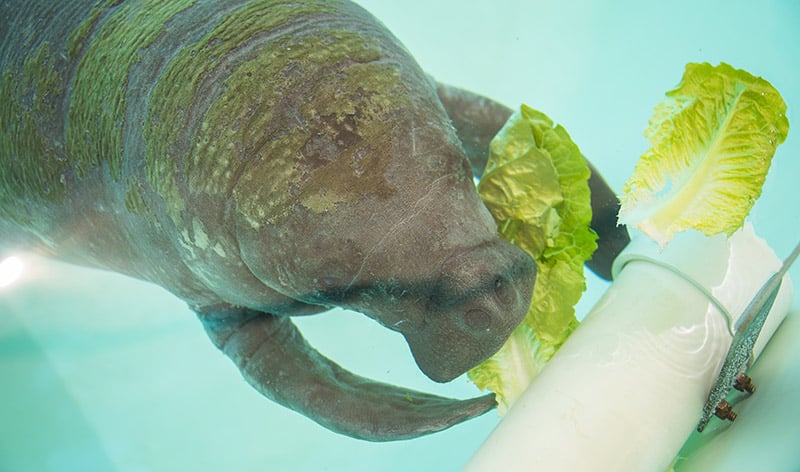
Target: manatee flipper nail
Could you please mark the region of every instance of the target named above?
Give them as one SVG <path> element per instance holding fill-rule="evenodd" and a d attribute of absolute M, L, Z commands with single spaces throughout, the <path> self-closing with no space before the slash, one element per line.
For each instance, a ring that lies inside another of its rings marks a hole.
<path fill-rule="evenodd" d="M 489 143 L 509 118 L 513 111 L 509 108 L 486 97 L 449 85 L 437 83 L 437 94 L 453 124 L 461 141 L 474 175 L 480 177 L 485 167 L 489 154 Z M 591 226 L 599 236 L 597 243 L 598 247 L 591 260 L 586 265 L 599 276 L 607 280 L 611 278 L 611 266 L 615 258 L 629 242 L 630 238 L 625 226 L 616 224 L 619 210 L 619 202 L 616 194 L 605 181 L 600 173 L 591 163 L 587 161 L 591 172 L 589 183 L 593 216 Z"/>
<path fill-rule="evenodd" d="M 200 312 L 199 317 L 213 343 L 229 357 L 240 370 L 244 378 L 259 392 L 272 400 L 299 412 L 327 428 L 342 434 L 370 441 L 386 441 L 412 438 L 439 431 L 484 413 L 496 406 L 494 396 L 490 395 L 464 400 L 450 399 L 374 381 L 351 373 L 322 355 L 307 342 L 289 317 L 276 316 L 245 309 L 222 308 L 217 310 Z"/>

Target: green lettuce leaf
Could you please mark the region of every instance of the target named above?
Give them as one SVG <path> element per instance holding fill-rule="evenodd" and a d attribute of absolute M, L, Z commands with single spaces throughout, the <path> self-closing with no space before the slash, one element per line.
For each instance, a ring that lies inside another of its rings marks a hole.
<path fill-rule="evenodd" d="M 479 388 L 492 390 L 497 396 L 500 414 L 505 413 L 578 324 L 573 309 L 585 289 L 583 265 L 596 249 L 596 235 L 589 227 L 592 217 L 588 181 L 590 171 L 584 158 L 563 127 L 557 126 L 544 114 L 522 104 L 519 111 L 513 114 L 491 143 L 489 161 L 478 187 L 481 197 L 493 215 L 502 236 L 528 252 L 536 261 L 538 270 L 531 306 L 524 320 L 501 349 L 492 357 L 469 371 L 468 376 Z"/>
<path fill-rule="evenodd" d="M 776 148 L 785 138 L 789 129 L 785 104 L 779 93 L 768 82 L 725 64 L 714 67 L 708 64 L 688 64 L 681 83 L 656 107 L 645 134 L 653 146 L 641 156 L 632 175 L 622 189 L 620 222 L 638 228 L 663 247 L 678 231 L 694 228 L 709 236 L 720 233 L 732 234 L 739 228 L 759 195 Z"/>

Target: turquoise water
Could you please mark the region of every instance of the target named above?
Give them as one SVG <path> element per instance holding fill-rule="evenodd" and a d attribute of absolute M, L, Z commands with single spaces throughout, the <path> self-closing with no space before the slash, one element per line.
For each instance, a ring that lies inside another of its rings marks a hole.
<path fill-rule="evenodd" d="M 368 443 L 333 434 L 300 415 L 264 400 L 243 382 L 231 363 L 209 343 L 201 327 L 183 303 L 156 287 L 111 274 L 28 258 L 25 278 L 0 294 L 0 471 L 57 470 L 229 470 L 326 471 L 458 470 L 498 422 L 494 412 L 431 437 L 386 444 Z M 543 111 L 562 124 L 615 188 L 620 188 L 647 144 L 642 135 L 653 106 L 680 80 L 686 62 L 726 62 L 766 78 L 784 95 L 791 125 L 800 124 L 800 3 L 789 0 L 758 3 L 742 1 L 649 3 L 642 2 L 536 1 L 453 2 L 366 0 L 361 2 L 395 33 L 428 72 L 441 81 L 473 90 L 513 106 L 523 102 Z M 791 347 L 800 331 L 797 313 L 784 326 L 756 368 L 767 382 L 750 402 L 763 419 L 757 428 L 731 439 L 719 433 L 692 458 L 698 470 L 732 470 L 756 463 L 760 470 L 799 470 L 800 454 L 793 449 L 800 441 L 800 409 L 787 401 L 800 395 L 800 348 Z M 433 383 L 418 372 L 403 340 L 357 314 L 337 312 L 298 321 L 305 334 L 322 352 L 362 375 L 445 395 L 471 397 L 477 390 L 463 377 L 446 386 Z M 750 215 L 755 227 L 781 257 L 787 254 L 800 236 L 800 213 L 797 181 L 800 177 L 800 131 L 792 130 L 776 155 L 763 194 Z M 577 310 L 584 315 L 607 285 L 590 278 L 590 288 Z M 790 272 L 800 281 L 800 265 Z"/>

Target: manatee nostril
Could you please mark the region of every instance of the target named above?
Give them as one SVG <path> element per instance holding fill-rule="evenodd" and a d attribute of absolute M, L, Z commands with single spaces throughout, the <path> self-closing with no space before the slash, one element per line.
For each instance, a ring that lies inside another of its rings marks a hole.
<path fill-rule="evenodd" d="M 488 329 L 491 321 L 490 316 L 486 311 L 479 309 L 472 309 L 467 311 L 464 315 L 464 320 L 467 325 L 471 328 L 478 331 L 482 331 Z"/>
<path fill-rule="evenodd" d="M 514 298 L 513 289 L 510 283 L 503 277 L 496 277 L 494 284 L 494 292 L 499 302 L 503 305 L 507 305 L 511 304 Z"/>
<path fill-rule="evenodd" d="M 335 287 L 338 283 L 339 282 L 337 278 L 329 276 L 324 276 L 318 279 L 318 281 L 321 287 L 327 289 Z"/>

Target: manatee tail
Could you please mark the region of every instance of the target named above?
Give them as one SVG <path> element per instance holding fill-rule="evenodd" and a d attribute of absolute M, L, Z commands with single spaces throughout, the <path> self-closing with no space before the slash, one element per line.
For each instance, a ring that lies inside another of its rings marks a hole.
<path fill-rule="evenodd" d="M 493 394 L 466 400 L 450 399 L 389 385 L 358 376 L 344 369 L 322 355 L 307 343 L 290 319 L 245 309 L 225 308 L 198 314 L 213 343 L 231 359 L 248 382 L 262 394 L 278 403 L 301 413 L 330 430 L 356 438 L 372 441 L 386 441 L 408 439 L 439 431 L 482 414 L 496 406 Z"/>

